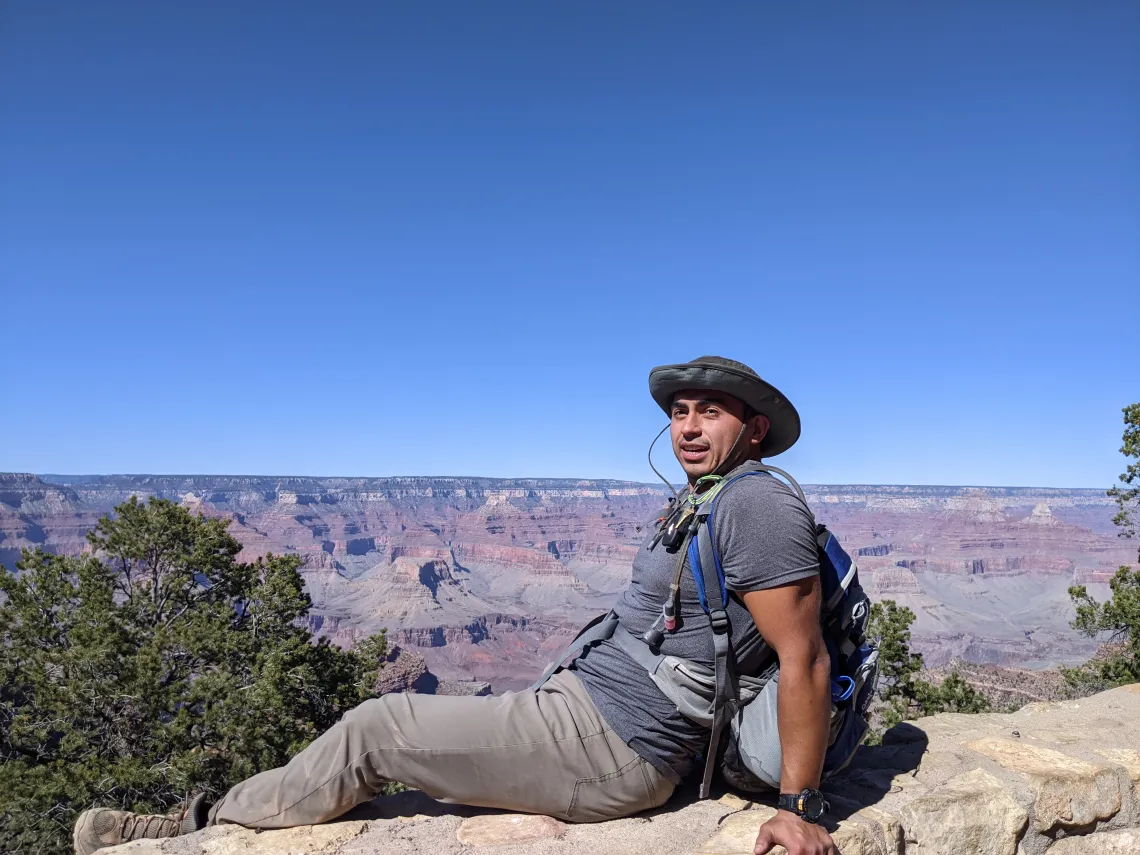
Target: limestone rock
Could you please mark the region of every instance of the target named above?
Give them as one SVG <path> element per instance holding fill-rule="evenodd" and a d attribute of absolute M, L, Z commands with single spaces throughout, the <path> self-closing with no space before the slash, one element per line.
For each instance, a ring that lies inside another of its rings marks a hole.
<path fill-rule="evenodd" d="M 184 837 L 137 841 L 99 851 L 116 855 L 214 855 L 327 855 L 337 852 L 348 842 L 359 837 L 367 831 L 369 823 L 357 821 L 260 832 L 238 826 L 222 826 L 211 828 L 197 834 Z"/>
<path fill-rule="evenodd" d="M 1099 820 L 1109 820 L 1120 810 L 1122 802 L 1119 781 L 1111 766 L 1089 763 L 1053 750 L 1018 741 L 990 738 L 970 742 L 967 747 L 989 757 L 1005 768 L 1025 776 L 1036 794 L 1034 825 L 1038 831 L 1048 831 L 1058 826 L 1067 827 L 1087 826 Z"/>
<path fill-rule="evenodd" d="M 1096 753 L 1113 763 L 1124 767 L 1133 783 L 1140 783 L 1140 751 L 1127 748 L 1106 748 L 1097 749 Z"/>
<path fill-rule="evenodd" d="M 875 831 L 873 825 L 856 821 L 843 821 L 832 835 L 833 841 L 843 855 L 897 855 L 900 851 L 897 838 L 892 841 L 883 840 Z"/>
<path fill-rule="evenodd" d="M 891 814 L 872 806 L 868 806 L 858 811 L 855 816 L 878 828 L 878 836 L 882 841 L 883 851 L 892 855 L 896 852 L 902 853 L 903 849 L 903 834 L 901 825 L 898 819 Z"/>
<path fill-rule="evenodd" d="M 733 811 L 737 811 L 746 810 L 752 806 L 753 802 L 745 799 L 740 796 L 733 793 L 726 793 L 717 800 L 720 804 Z"/>
<path fill-rule="evenodd" d="M 902 809 L 901 818 L 907 844 L 916 843 L 922 847 L 921 851 L 933 855 L 1015 855 L 1019 839 L 1027 827 L 1028 813 L 1011 795 L 1003 782 L 980 768 L 951 779 L 931 794 L 917 798 Z"/>
<path fill-rule="evenodd" d="M 457 832 L 457 840 L 466 845 L 477 846 L 523 844 L 540 840 L 557 839 L 564 835 L 566 828 L 565 824 L 553 818 L 546 816 L 517 814 L 473 816 L 463 821 Z"/>
<path fill-rule="evenodd" d="M 1137 855 L 1140 851 L 1140 831 L 1130 829 L 1127 830 L 1097 833 L 1063 839 L 1054 844 L 1048 851 L 1050 855 Z"/>
<path fill-rule="evenodd" d="M 844 855 L 1140 855 L 1140 799 L 1140 686 L 1120 688 L 1075 701 L 1035 703 L 1014 714 L 940 715 L 895 726 L 886 744 L 862 747 L 852 765 L 824 785 L 836 826 L 832 836 Z M 213 827 L 185 837 L 128 844 L 99 855 L 454 855 L 492 853 L 505 846 L 512 855 L 680 855 L 750 855 L 760 825 L 775 814 L 768 798 L 726 794 L 715 800 L 696 801 L 696 786 L 682 786 L 666 806 L 637 816 L 595 824 L 564 824 L 549 818 L 446 804 L 414 791 L 370 801 L 329 825 L 259 833 L 234 826 Z"/>
<path fill-rule="evenodd" d="M 725 819 L 717 832 L 696 851 L 695 855 L 751 855 L 760 825 L 775 815 L 775 810 L 768 807 L 760 807 L 755 809 L 734 813 Z M 786 855 L 786 850 L 781 846 L 772 850 L 772 855 Z"/>
<path fill-rule="evenodd" d="M 725 818 L 716 834 L 697 850 L 695 855 L 752 855 L 753 849 L 760 826 L 774 815 L 775 811 L 768 807 L 760 807 L 738 812 Z M 835 844 L 844 855 L 897 855 L 900 851 L 897 835 L 891 843 L 884 840 L 881 832 L 877 833 L 874 824 L 857 820 L 844 820 L 832 834 Z M 771 855 L 786 855 L 785 847 L 779 846 L 772 850 Z"/>

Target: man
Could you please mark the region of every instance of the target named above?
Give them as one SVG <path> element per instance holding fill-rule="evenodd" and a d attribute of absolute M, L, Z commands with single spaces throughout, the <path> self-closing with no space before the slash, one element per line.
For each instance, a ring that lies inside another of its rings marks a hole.
<path fill-rule="evenodd" d="M 283 767 L 263 772 L 236 785 L 209 809 L 200 796 L 178 817 L 142 816 L 106 809 L 86 810 L 75 826 L 74 843 L 79 855 L 131 839 L 172 836 L 215 823 L 234 823 L 256 828 L 278 828 L 325 822 L 374 797 L 386 781 L 397 781 L 452 802 L 545 814 L 578 823 L 626 816 L 664 803 L 707 748 L 709 729 L 683 716 L 647 673 L 611 639 L 589 647 L 539 687 L 497 697 L 445 697 L 391 694 L 362 703 Z M 781 810 L 759 828 L 755 852 L 762 855 L 779 843 L 792 855 L 839 855 L 815 811 L 805 810 L 801 794 L 817 794 L 827 742 L 831 707 L 830 663 L 820 630 L 820 584 L 814 519 L 794 493 L 774 477 L 747 477 L 725 489 L 719 498 L 715 543 L 732 596 L 726 606 L 737 673 L 752 674 L 779 666 L 778 739 L 781 752 Z M 789 448 L 800 435 L 799 414 L 781 393 L 740 362 L 704 356 L 689 363 L 657 367 L 650 374 L 650 393 L 670 418 L 671 446 L 689 481 L 685 495 L 702 493 L 713 477 L 739 472 Z M 678 558 L 653 527 L 633 563 L 631 583 L 614 608 L 620 631 L 640 637 L 661 626 L 662 604 L 669 596 Z M 660 633 L 659 652 L 712 666 L 712 633 L 690 575 L 681 579 L 675 630 Z"/>

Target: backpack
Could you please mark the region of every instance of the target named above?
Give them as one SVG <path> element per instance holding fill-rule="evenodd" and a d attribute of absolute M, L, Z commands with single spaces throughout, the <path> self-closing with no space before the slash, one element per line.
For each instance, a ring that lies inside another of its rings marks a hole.
<path fill-rule="evenodd" d="M 782 762 L 776 719 L 778 674 L 737 675 L 731 645 L 731 633 L 725 608 L 729 594 L 713 536 L 716 504 L 724 490 L 741 478 L 774 473 L 784 477 L 807 508 L 806 497 L 794 479 L 782 470 L 759 463 L 755 468 L 717 483 L 707 501 L 694 504 L 681 545 L 704 612 L 708 616 L 714 651 L 714 668 L 656 652 L 647 639 L 626 630 L 612 611 L 591 621 L 531 687 L 537 690 L 569 656 L 608 638 L 648 671 L 651 678 L 683 715 L 710 728 L 710 738 L 699 797 L 708 798 L 713 774 L 718 767 L 728 784 L 747 791 L 778 789 Z M 877 646 L 865 638 L 871 603 L 859 583 L 857 567 L 825 525 L 816 525 L 816 538 L 822 588 L 821 629 L 831 662 L 832 717 L 823 772 L 825 778 L 846 767 L 868 732 L 867 710 L 873 697 L 878 671 Z"/>
<path fill-rule="evenodd" d="M 715 690 L 709 747 L 701 790 L 702 797 L 707 797 L 714 768 L 719 765 L 723 777 L 735 787 L 750 791 L 778 788 L 781 765 L 778 739 L 774 739 L 778 675 L 764 684 L 754 698 L 742 697 L 735 672 L 725 610 L 728 594 L 724 573 L 714 544 L 715 507 L 725 489 L 742 478 L 775 473 L 786 479 L 806 508 L 806 497 L 796 481 L 784 471 L 761 463 L 756 468 L 723 481 L 707 508 L 698 509 L 694 522 L 697 528 L 688 545 L 688 563 L 703 611 L 708 615 L 714 640 Z M 831 663 L 832 717 L 822 776 L 826 779 L 848 765 L 868 731 L 868 713 L 878 675 L 878 649 L 866 636 L 871 603 L 858 581 L 857 566 L 824 524 L 815 525 L 822 591 L 821 628 Z"/>

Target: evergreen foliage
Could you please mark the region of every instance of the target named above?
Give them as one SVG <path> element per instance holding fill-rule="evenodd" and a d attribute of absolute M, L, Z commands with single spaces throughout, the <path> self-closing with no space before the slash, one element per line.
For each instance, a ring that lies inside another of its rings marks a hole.
<path fill-rule="evenodd" d="M 1140 509 L 1140 403 L 1135 403 L 1123 408 L 1125 427 L 1120 452 L 1131 461 L 1119 478 L 1120 483 L 1109 490 L 1108 495 L 1116 499 L 1119 509 L 1113 521 L 1120 529 L 1120 536 L 1131 538 L 1137 535 L 1137 524 L 1136 515 Z"/>
<path fill-rule="evenodd" d="M 233 784 L 265 768 L 281 765 L 355 705 L 372 695 L 385 646 L 384 635 L 373 636 L 351 652 L 314 639 L 303 623 L 310 607 L 296 556 L 268 556 L 251 564 L 237 561 L 241 546 L 226 530 L 228 521 L 195 516 L 172 502 L 156 499 L 144 504 L 131 497 L 87 535 L 92 553 L 77 557 L 25 550 L 15 575 L 0 571 L 0 852 L 69 853 L 71 827 L 79 811 L 96 804 L 146 812 L 170 812 L 190 793 L 204 790 L 216 799 Z"/>
<path fill-rule="evenodd" d="M 875 712 L 880 727 L 873 730 L 871 742 L 877 741 L 881 733 L 899 722 L 942 712 L 976 713 L 990 711 L 991 705 L 986 697 L 974 689 L 955 670 L 938 685 L 920 678 L 923 667 L 923 655 L 910 652 L 911 625 L 915 619 L 913 611 L 889 599 L 872 604 L 868 635 L 878 638 L 880 671 L 878 683 L 878 706 Z"/>
<path fill-rule="evenodd" d="M 1120 567 L 1110 582 L 1111 596 L 1107 602 L 1099 603 L 1090 596 L 1085 585 L 1069 587 L 1069 594 L 1076 607 L 1076 615 L 1071 625 L 1089 637 L 1108 634 L 1108 644 L 1090 661 L 1079 667 L 1062 669 L 1067 681 L 1083 695 L 1124 684 L 1140 682 L 1140 572 L 1126 565 Z M 1119 478 L 1120 483 L 1107 492 L 1116 499 L 1119 509 L 1114 519 L 1121 537 L 1134 538 L 1137 534 L 1137 514 L 1140 503 L 1140 402 L 1123 408 L 1125 426 L 1121 451 L 1130 462 Z"/>

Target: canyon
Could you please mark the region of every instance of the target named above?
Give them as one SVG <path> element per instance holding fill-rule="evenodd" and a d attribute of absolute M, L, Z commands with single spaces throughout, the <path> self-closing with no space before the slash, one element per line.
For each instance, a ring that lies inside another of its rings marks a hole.
<path fill-rule="evenodd" d="M 84 537 L 98 519 L 131 496 L 165 498 L 208 516 L 225 517 L 246 561 L 270 553 L 297 553 L 312 605 L 309 628 L 345 646 L 382 629 L 401 651 L 413 682 L 424 678 L 418 659 L 440 680 L 485 683 L 500 692 L 527 684 L 588 619 L 607 608 L 626 585 L 638 545 L 670 496 L 664 486 L 609 480 L 412 477 L 370 478 L 109 475 L 75 476 L 0 473 L 0 564 L 13 571 L 23 547 L 77 555 L 89 548 Z M 915 611 L 914 644 L 932 667 L 955 661 L 1030 669 L 1085 660 L 1098 645 L 1070 629 L 1069 585 L 1082 583 L 1101 600 L 1117 567 L 1137 561 L 1135 544 L 1119 539 L 1111 521 L 1115 506 L 1102 489 L 841 485 L 803 485 L 811 508 L 859 564 L 861 582 L 874 599 L 891 598 Z"/>

